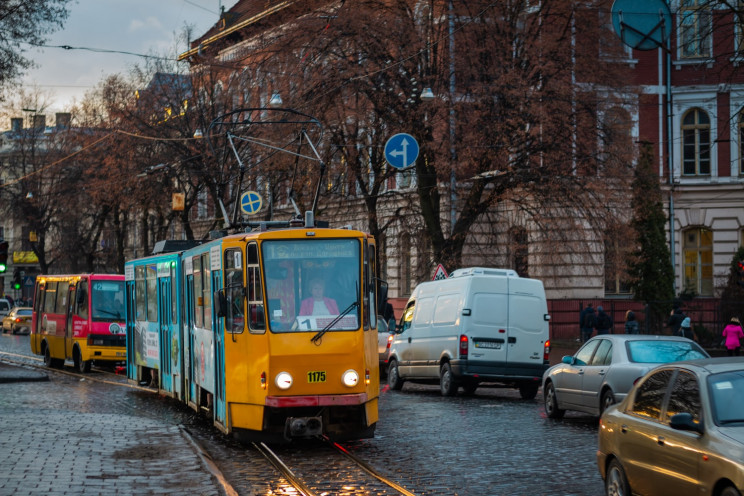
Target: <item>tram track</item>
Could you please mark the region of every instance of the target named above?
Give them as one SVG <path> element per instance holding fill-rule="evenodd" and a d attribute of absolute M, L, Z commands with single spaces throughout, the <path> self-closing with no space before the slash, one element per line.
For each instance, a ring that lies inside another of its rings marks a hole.
<path fill-rule="evenodd" d="M 264 443 L 253 443 L 254 448 L 273 466 L 278 470 L 295 491 L 304 496 L 321 496 L 329 494 L 391 494 L 409 496 L 416 495 L 396 482 L 382 474 L 370 465 L 354 454 L 346 447 L 324 436 L 315 438 L 328 450 L 341 455 L 350 463 L 345 467 L 339 462 L 325 459 L 321 462 L 314 459 L 309 466 L 304 459 L 307 455 L 300 450 L 299 454 L 290 448 L 285 450 L 285 458 L 292 459 L 299 458 L 303 459 L 295 470 L 290 468 L 291 461 L 285 461 Z M 360 475 L 353 474 L 353 470 Z M 370 482 L 363 482 L 365 478 Z M 333 487 L 335 483 L 340 487 Z"/>

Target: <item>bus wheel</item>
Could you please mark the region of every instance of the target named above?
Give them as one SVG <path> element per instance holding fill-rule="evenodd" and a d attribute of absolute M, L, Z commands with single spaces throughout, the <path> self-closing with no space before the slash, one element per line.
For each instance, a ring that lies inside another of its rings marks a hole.
<path fill-rule="evenodd" d="M 44 354 L 44 365 L 51 368 L 53 366 L 53 362 L 50 353 L 48 345 L 45 349 Z"/>
<path fill-rule="evenodd" d="M 82 373 L 86 373 L 90 372 L 91 368 L 91 361 L 86 361 L 82 360 L 80 352 L 77 347 L 74 352 L 74 356 L 73 359 L 75 368 L 78 372 Z"/>

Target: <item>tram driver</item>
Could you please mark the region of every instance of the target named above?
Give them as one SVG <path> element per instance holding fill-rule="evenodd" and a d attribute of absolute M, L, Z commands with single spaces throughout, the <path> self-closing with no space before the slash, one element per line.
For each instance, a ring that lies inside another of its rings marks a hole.
<path fill-rule="evenodd" d="M 310 286 L 311 297 L 302 300 L 299 314 L 300 316 L 317 315 L 339 315 L 338 307 L 335 300 L 324 296 L 325 284 L 321 278 L 316 278 L 311 281 Z"/>

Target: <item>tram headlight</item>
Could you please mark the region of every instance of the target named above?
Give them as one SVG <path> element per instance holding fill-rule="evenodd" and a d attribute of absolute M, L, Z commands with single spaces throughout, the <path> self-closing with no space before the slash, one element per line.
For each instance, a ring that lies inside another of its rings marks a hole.
<path fill-rule="evenodd" d="M 342 374 L 342 381 L 345 386 L 349 387 L 353 387 L 357 385 L 359 381 L 359 376 L 357 372 L 353 370 L 348 370 Z"/>
<path fill-rule="evenodd" d="M 281 372 L 276 375 L 275 382 L 276 386 L 280 389 L 285 390 L 289 389 L 292 385 L 293 379 L 290 373 L 286 372 Z"/>

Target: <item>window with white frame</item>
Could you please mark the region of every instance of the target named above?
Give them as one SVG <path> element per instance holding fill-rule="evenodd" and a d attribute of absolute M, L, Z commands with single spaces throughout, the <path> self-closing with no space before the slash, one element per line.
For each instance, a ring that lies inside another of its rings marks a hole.
<path fill-rule="evenodd" d="M 709 57 L 711 53 L 712 23 L 712 17 L 710 11 L 704 7 L 709 4 L 706 0 L 681 0 L 678 14 L 679 22 L 679 57 L 682 59 L 688 59 Z"/>
<path fill-rule="evenodd" d="M 683 238 L 684 276 L 683 286 L 686 292 L 691 292 L 697 295 L 704 296 L 713 296 L 713 253 L 712 248 L 713 234 L 711 230 L 704 228 L 693 228 L 684 231 Z"/>
<path fill-rule="evenodd" d="M 685 113 L 682 119 L 681 131 L 682 137 L 682 172 L 684 176 L 690 176 L 711 175 L 711 129 L 710 118 L 706 112 L 698 108 L 694 108 Z"/>

